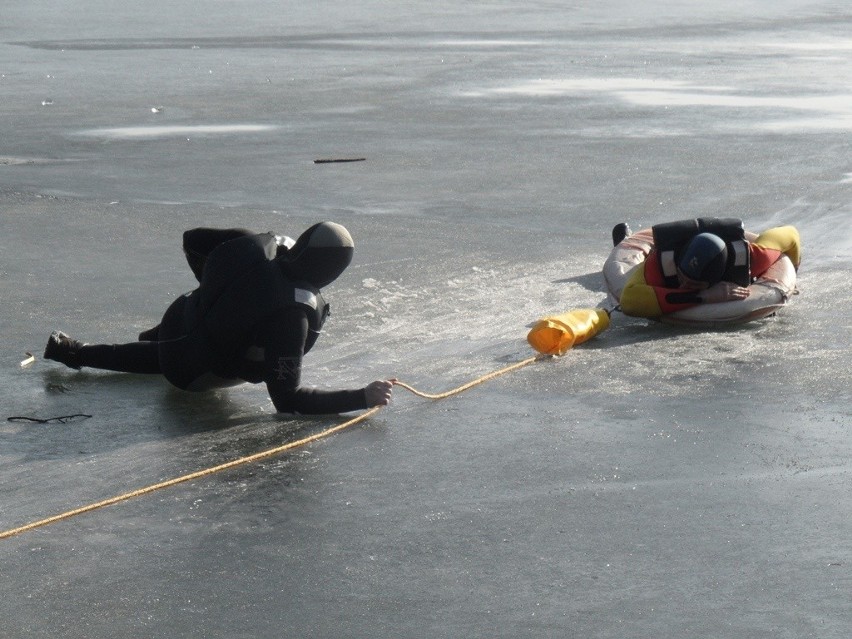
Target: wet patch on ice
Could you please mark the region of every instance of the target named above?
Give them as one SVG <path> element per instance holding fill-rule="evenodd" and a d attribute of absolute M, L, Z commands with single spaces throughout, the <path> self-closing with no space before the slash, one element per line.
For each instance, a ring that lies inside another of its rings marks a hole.
<path fill-rule="evenodd" d="M 534 97 L 570 95 L 580 93 L 642 91 L 676 91 L 689 88 L 693 90 L 708 89 L 719 91 L 725 90 L 724 87 L 703 87 L 692 85 L 684 81 L 629 78 L 573 78 L 571 79 L 539 79 L 523 81 L 505 86 L 470 90 L 461 94 L 470 97 L 486 97 L 490 95 L 516 95 Z"/>
<path fill-rule="evenodd" d="M 835 93 L 792 95 L 769 95 L 747 94 L 732 87 L 695 85 L 685 81 L 632 78 L 575 78 L 571 79 L 539 79 L 522 81 L 502 86 L 466 90 L 461 93 L 462 97 L 481 98 L 504 96 L 542 98 L 601 95 L 637 107 L 679 110 L 704 107 L 736 111 L 748 116 L 756 113 L 763 121 L 756 124 L 751 120 L 738 126 L 778 133 L 799 133 L 852 130 L 852 93 Z M 641 124 L 631 121 L 630 129 L 650 136 L 659 135 L 688 134 L 689 126 L 666 129 Z M 792 112 L 812 113 L 814 117 L 777 117 L 776 114 Z M 724 130 L 736 130 L 738 123 L 726 121 L 712 126 Z M 618 128 L 619 135 L 624 133 L 623 128 Z"/>
<path fill-rule="evenodd" d="M 329 49 L 346 50 L 450 47 L 459 48 L 499 48 L 533 46 L 540 45 L 542 40 L 534 38 L 515 37 L 473 32 L 454 32 L 434 33 L 429 31 L 415 32 L 318 33 L 283 36 L 251 36 L 178 38 L 117 38 L 21 41 L 12 44 L 41 50 L 79 51 L 186 50 L 261 49 Z"/>
<path fill-rule="evenodd" d="M 274 125 L 248 124 L 232 124 L 228 125 L 188 125 L 140 126 L 105 128 L 92 129 L 80 131 L 78 135 L 111 139 L 151 139 L 173 137 L 198 136 L 228 135 L 266 132 L 280 128 Z"/>
<path fill-rule="evenodd" d="M 56 158 L 34 157 L 22 157 L 0 156 L 0 167 L 45 165 L 72 162 L 76 162 L 79 160 L 72 158 Z"/>
<path fill-rule="evenodd" d="M 37 162 L 33 159 L 27 158 L 0 157 L 0 166 L 7 166 L 27 164 L 33 164 Z"/>

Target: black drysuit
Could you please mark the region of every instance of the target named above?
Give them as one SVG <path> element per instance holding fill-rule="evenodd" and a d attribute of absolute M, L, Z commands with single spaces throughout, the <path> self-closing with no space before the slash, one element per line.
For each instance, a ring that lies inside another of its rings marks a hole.
<path fill-rule="evenodd" d="M 184 390 L 197 391 L 243 383 L 265 383 L 277 411 L 307 414 L 332 414 L 367 408 L 364 389 L 332 391 L 301 388 L 300 384 L 303 355 L 313 346 L 327 314 L 327 307 L 319 291 L 306 282 L 291 280 L 282 264 L 287 249 L 276 245 L 275 237 L 269 234 L 258 235 L 242 229 L 214 229 L 198 228 L 184 233 L 184 250 L 191 268 L 201 283 L 198 288 L 174 301 L 167 310 L 159 326 L 141 334 L 138 342 L 116 345 L 85 345 L 79 350 L 82 366 L 134 373 L 163 374 L 172 384 Z"/>

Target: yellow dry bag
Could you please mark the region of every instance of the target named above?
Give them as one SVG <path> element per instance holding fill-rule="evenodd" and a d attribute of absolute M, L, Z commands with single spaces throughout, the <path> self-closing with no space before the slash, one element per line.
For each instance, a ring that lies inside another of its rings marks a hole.
<path fill-rule="evenodd" d="M 609 315 L 604 309 L 579 309 L 539 320 L 530 331 L 527 337 L 529 344 L 537 351 L 543 354 L 554 355 L 562 355 L 574 345 L 583 343 L 607 328 L 610 322 Z"/>

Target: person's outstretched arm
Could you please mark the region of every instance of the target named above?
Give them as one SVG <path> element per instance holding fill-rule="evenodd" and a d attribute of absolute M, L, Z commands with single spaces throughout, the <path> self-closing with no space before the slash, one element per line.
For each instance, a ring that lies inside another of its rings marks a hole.
<path fill-rule="evenodd" d="M 392 380 L 378 380 L 363 388 L 348 390 L 326 390 L 305 388 L 301 386 L 301 370 L 309 324 L 305 312 L 296 308 L 286 308 L 277 312 L 268 322 L 261 340 L 264 345 L 265 359 L 265 380 L 271 400 L 279 412 L 307 414 L 338 414 L 386 404 L 391 400 Z"/>

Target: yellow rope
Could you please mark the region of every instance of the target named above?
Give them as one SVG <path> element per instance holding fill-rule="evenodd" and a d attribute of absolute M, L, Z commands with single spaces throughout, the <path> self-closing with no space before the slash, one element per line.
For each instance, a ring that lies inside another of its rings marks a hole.
<path fill-rule="evenodd" d="M 129 492 L 75 509 L 16 528 L 0 532 L 0 539 L 11 537 L 21 533 L 127 500 L 178 484 L 196 479 L 275 455 L 312 442 L 328 436 L 366 419 L 379 411 L 381 407 L 375 407 L 344 423 L 307 437 L 248 456 L 236 459 L 226 463 L 191 473 Z"/>
<path fill-rule="evenodd" d="M 542 359 L 550 358 L 552 356 L 546 355 L 539 355 L 521 361 L 501 369 L 492 372 L 456 388 L 439 394 L 432 394 L 421 392 L 402 382 L 396 380 L 395 384 L 407 390 L 420 397 L 428 399 L 443 399 L 460 393 L 485 382 L 512 371 L 519 369 Z"/>
<path fill-rule="evenodd" d="M 324 438 L 365 420 L 379 411 L 381 407 L 374 407 L 348 421 L 320 432 L 292 442 L 224 463 L 119 495 L 15 528 L 0 532 L 0 539 L 12 537 L 22 533 L 76 516 L 185 482 L 193 480 L 282 453 Z M 423 393 L 402 382 L 395 383 L 418 396 L 428 399 L 442 399 L 462 392 L 472 387 L 509 372 L 516 370 L 548 356 L 539 355 L 498 370 L 444 393 L 434 394 Z"/>

